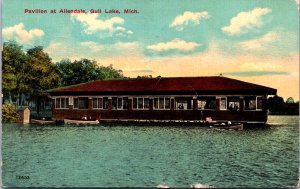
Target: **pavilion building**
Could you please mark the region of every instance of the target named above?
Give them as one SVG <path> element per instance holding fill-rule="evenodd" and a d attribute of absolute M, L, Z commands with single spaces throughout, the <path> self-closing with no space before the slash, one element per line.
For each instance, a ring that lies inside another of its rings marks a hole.
<path fill-rule="evenodd" d="M 56 120 L 71 119 L 80 119 L 85 116 L 90 119 L 95 120 L 154 121 L 202 121 L 207 119 L 211 119 L 217 121 L 225 121 L 255 123 L 265 123 L 267 120 L 267 95 L 276 95 L 277 90 L 272 88 L 221 76 L 212 76 L 210 77 L 187 77 L 132 79 L 108 80 L 101 80 L 49 90 L 52 100 L 52 118 Z"/>

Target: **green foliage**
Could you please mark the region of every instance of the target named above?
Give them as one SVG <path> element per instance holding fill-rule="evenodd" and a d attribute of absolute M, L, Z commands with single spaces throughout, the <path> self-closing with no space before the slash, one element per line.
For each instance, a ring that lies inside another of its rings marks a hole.
<path fill-rule="evenodd" d="M 141 76 L 137 76 L 137 79 L 152 78 L 152 75 L 145 75 Z"/>
<path fill-rule="evenodd" d="M 14 105 L 12 104 L 3 104 L 2 107 L 2 122 L 16 122 L 19 118 L 19 116 Z"/>
<path fill-rule="evenodd" d="M 11 94 L 15 94 L 23 92 L 27 89 L 26 84 L 26 82 L 24 76 L 24 69 L 26 66 L 26 56 L 24 52 L 22 50 L 22 46 L 19 46 L 16 42 L 12 41 L 8 41 L 10 42 L 4 42 L 3 46 L 2 63 L 2 83 L 4 98 L 11 95 Z M 13 96 L 14 98 L 17 96 Z"/>
<path fill-rule="evenodd" d="M 289 97 L 286 101 L 286 103 L 295 103 L 293 98 L 291 97 Z"/>
<path fill-rule="evenodd" d="M 99 70 L 100 70 L 103 75 L 104 79 L 103 77 L 104 80 L 115 79 L 119 79 L 124 78 L 122 70 L 118 69 L 120 70 L 114 69 L 112 64 L 110 64 L 110 65 L 106 67 L 104 66 L 100 66 Z"/>
<path fill-rule="evenodd" d="M 298 115 L 299 113 L 299 103 L 295 103 L 290 99 L 286 101 L 288 102 L 284 102 L 283 98 L 279 96 L 276 95 L 273 97 L 268 98 L 268 107 L 271 114 L 282 115 Z"/>
<path fill-rule="evenodd" d="M 30 95 L 32 98 L 36 98 L 40 96 L 43 96 L 44 91 L 58 86 L 59 78 L 59 74 L 58 76 L 57 71 L 54 64 L 52 64 L 51 59 L 48 55 L 48 54 L 44 52 L 42 47 L 38 46 L 28 50 L 27 53 L 27 57 L 28 65 L 27 70 L 30 74 L 29 78 L 28 79 L 28 83 L 30 87 Z"/>
<path fill-rule="evenodd" d="M 29 99 L 36 99 L 43 95 L 43 91 L 56 87 L 58 83 L 59 79 L 56 68 L 52 63 L 50 58 L 47 53 L 43 52 L 43 47 L 35 47 L 28 50 L 26 55 L 22 50 L 22 46 L 13 41 L 9 41 L 4 43 L 3 48 L 3 72 L 2 81 L 3 87 L 4 101 L 9 101 L 11 104 L 11 99 L 15 100 L 19 99 L 19 103 L 21 100 L 22 94 L 26 94 Z"/>
<path fill-rule="evenodd" d="M 30 49 L 25 53 L 20 45 L 13 41 L 8 42 L 4 42 L 3 47 L 2 88 L 3 86 L 4 102 L 8 100 L 11 104 L 13 101 L 17 101 L 19 106 L 23 99 L 24 95 L 28 100 L 35 100 L 38 106 L 40 100 L 46 96 L 45 91 L 60 86 L 64 86 L 82 83 L 97 80 L 124 78 L 122 70 L 114 69 L 112 65 L 106 67 L 104 66 L 99 66 L 97 62 L 93 60 L 84 59 L 72 61 L 65 59 L 56 64 L 53 64 L 48 54 L 44 52 L 43 48 L 39 46 L 34 47 Z"/>
<path fill-rule="evenodd" d="M 107 67 L 102 66 L 98 66 L 97 62 L 93 60 L 83 59 L 72 62 L 68 59 L 64 59 L 56 64 L 59 76 L 61 80 L 60 86 L 65 86 L 77 84 L 97 80 L 111 79 L 122 78 L 124 77 L 121 70 L 117 70 L 112 67 L 112 65 L 111 65 Z"/>
<path fill-rule="evenodd" d="M 150 78 L 155 78 L 151 75 L 144 75 L 142 76 L 137 76 L 137 79 L 141 79 Z M 156 78 L 161 78 L 160 74 L 159 76 L 155 77 Z"/>

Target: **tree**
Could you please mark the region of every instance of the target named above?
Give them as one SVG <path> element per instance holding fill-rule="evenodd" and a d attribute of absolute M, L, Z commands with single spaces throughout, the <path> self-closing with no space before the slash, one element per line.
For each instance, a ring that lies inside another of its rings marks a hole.
<path fill-rule="evenodd" d="M 98 66 L 97 62 L 94 60 L 82 59 L 78 61 L 76 59 L 73 63 L 68 59 L 64 59 L 56 64 L 59 76 L 61 80 L 60 86 L 65 86 L 83 83 L 96 80 L 113 79 L 118 78 L 122 78 L 124 77 L 121 70 L 117 70 L 112 67 L 112 65 L 111 65 L 107 67 L 102 66 Z"/>
<path fill-rule="evenodd" d="M 2 107 L 2 122 L 16 122 L 19 118 L 19 116 L 16 110 L 16 107 L 12 104 L 3 104 Z"/>
<path fill-rule="evenodd" d="M 44 52 L 42 47 L 38 46 L 33 48 L 32 48 L 27 51 L 27 56 L 28 66 L 26 72 L 30 73 L 30 77 L 28 79 L 28 83 L 30 87 L 29 95 L 31 99 L 36 101 L 37 108 L 37 112 L 39 115 L 39 112 L 40 100 L 46 97 L 44 91 L 58 86 L 59 79 L 59 75 L 57 74 L 57 70 L 54 64 L 52 64 L 51 59 L 48 55 L 48 54 Z"/>
<path fill-rule="evenodd" d="M 108 67 L 102 66 L 101 65 L 99 70 L 102 75 L 103 73 L 104 80 L 113 79 L 119 79 L 124 78 L 124 76 L 122 70 L 118 69 L 114 69 L 112 64 L 111 63 Z"/>
<path fill-rule="evenodd" d="M 293 98 L 291 97 L 289 97 L 286 101 L 286 103 L 295 103 Z"/>
<path fill-rule="evenodd" d="M 141 76 L 137 76 L 137 79 L 152 78 L 152 75 L 145 75 Z"/>
<path fill-rule="evenodd" d="M 141 79 L 150 78 L 161 78 L 163 77 L 159 75 L 155 77 L 154 77 L 151 75 L 144 75 L 142 76 L 137 76 L 137 79 Z"/>
<path fill-rule="evenodd" d="M 10 103 L 12 103 L 12 99 L 17 97 L 21 95 L 19 94 L 25 93 L 28 88 L 26 83 L 25 74 L 24 70 L 26 66 L 26 56 L 24 52 L 22 50 L 22 46 L 18 45 L 15 41 L 10 41 L 8 42 L 4 42 L 3 47 L 3 53 L 2 62 L 3 60 L 2 69 L 2 83 L 4 98 L 4 100 L 9 100 Z"/>
<path fill-rule="evenodd" d="M 268 105 L 269 109 L 272 114 L 276 114 L 283 115 L 281 114 L 292 115 L 299 115 L 299 101 L 298 103 L 294 103 L 294 101 L 292 97 L 289 97 L 285 103 L 283 99 L 283 98 L 279 96 L 275 95 L 277 96 L 271 97 L 268 100 Z"/>
<path fill-rule="evenodd" d="M 278 114 L 283 114 L 285 110 L 285 103 L 282 97 L 275 95 L 274 97 L 270 97 L 268 100 L 268 107 L 271 112 L 274 112 Z"/>

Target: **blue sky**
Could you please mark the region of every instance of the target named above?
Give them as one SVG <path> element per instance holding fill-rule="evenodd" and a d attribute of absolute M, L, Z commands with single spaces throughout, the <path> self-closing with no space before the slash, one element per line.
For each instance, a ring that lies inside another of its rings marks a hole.
<path fill-rule="evenodd" d="M 217 75 L 221 73 L 225 76 L 269 86 L 278 89 L 278 94 L 286 98 L 291 96 L 297 100 L 299 99 L 299 32 L 298 28 L 299 0 L 253 0 L 249 1 L 237 0 L 228 0 L 224 1 L 214 0 L 154 0 L 150 1 L 142 0 L 105 1 L 97 0 L 3 0 L 3 19 L 2 32 L 4 41 L 9 40 L 15 40 L 21 44 L 27 49 L 37 45 L 43 46 L 54 62 L 59 61 L 64 58 L 74 59 L 87 58 L 96 60 L 102 65 L 112 64 L 117 68 L 121 68 L 126 76 L 136 77 L 137 75 L 170 76 L 198 76 Z M 72 14 L 50 13 L 50 9 L 83 9 L 88 12 L 92 9 L 101 9 L 101 14 L 89 14 L 76 13 Z M 44 14 L 32 13 L 24 13 L 24 9 L 44 9 L 49 12 Z M 139 12 L 135 14 L 124 14 L 123 9 L 135 9 Z M 119 10 L 120 14 L 106 14 L 104 9 L 109 10 L 113 9 Z M 292 87 L 287 87 L 287 83 Z"/>

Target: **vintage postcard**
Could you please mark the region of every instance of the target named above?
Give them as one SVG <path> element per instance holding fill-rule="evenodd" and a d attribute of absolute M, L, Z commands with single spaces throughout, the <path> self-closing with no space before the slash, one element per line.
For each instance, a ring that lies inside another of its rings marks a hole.
<path fill-rule="evenodd" d="M 2 0 L 2 67 L 1 71 L 2 91 L 2 187 L 97 187 L 202 188 L 247 187 L 273 188 L 297 187 L 299 177 L 299 0 L 253 0 L 249 1 L 233 0 L 220 1 L 216 0 L 65 0 Z"/>

